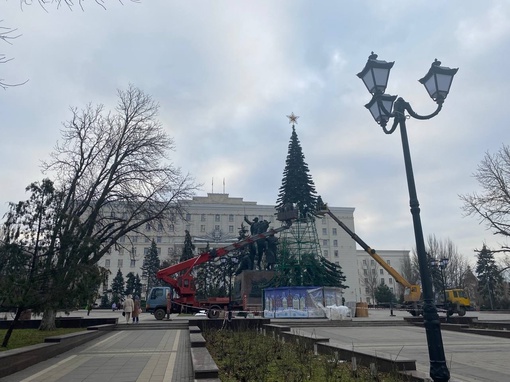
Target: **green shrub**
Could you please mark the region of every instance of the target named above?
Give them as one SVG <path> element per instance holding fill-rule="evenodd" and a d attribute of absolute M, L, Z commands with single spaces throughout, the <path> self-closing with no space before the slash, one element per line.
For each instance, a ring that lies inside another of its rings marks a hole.
<path fill-rule="evenodd" d="M 224 382 L 275 382 L 279 381 L 292 382 L 312 381 L 316 382 L 351 381 L 381 381 L 388 382 L 403 381 L 397 375 L 381 374 L 374 378 L 368 369 L 359 367 L 355 376 L 352 370 L 350 363 L 324 356 L 315 355 L 303 347 L 293 343 L 283 343 L 269 336 L 260 335 L 253 331 L 210 330 L 203 333 L 207 343 L 207 348 L 220 370 L 220 379 Z"/>

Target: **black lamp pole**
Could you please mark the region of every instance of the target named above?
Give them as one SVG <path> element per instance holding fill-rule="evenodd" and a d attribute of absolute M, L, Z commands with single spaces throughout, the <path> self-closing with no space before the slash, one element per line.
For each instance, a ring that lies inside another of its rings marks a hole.
<path fill-rule="evenodd" d="M 357 75 L 363 80 L 369 91 L 373 96 L 372 100 L 366 106 L 386 134 L 391 134 L 400 126 L 401 136 L 410 202 L 410 210 L 412 214 L 416 246 L 423 292 L 423 314 L 430 359 L 430 377 L 436 382 L 445 382 L 450 380 L 450 374 L 446 362 L 438 314 L 433 299 L 432 281 L 427 259 L 420 215 L 420 209 L 416 189 L 406 127 L 406 112 L 413 118 L 422 120 L 432 118 L 440 112 L 444 101 L 448 93 L 454 75 L 458 69 L 445 68 L 440 66 L 440 62 L 436 60 L 427 74 L 420 82 L 424 84 L 431 97 L 437 104 L 437 109 L 432 114 L 425 116 L 418 115 L 404 99 L 389 95 L 384 94 L 390 70 L 394 63 L 377 60 L 377 56 L 373 52 L 364 69 Z M 390 129 L 386 129 L 386 124 L 393 117 L 393 124 Z"/>

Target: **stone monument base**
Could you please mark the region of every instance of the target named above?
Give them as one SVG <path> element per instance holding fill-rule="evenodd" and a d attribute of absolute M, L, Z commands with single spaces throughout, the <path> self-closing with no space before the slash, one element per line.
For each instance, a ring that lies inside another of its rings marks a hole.
<path fill-rule="evenodd" d="M 244 310 L 257 311 L 262 311 L 263 303 L 263 290 L 274 276 L 275 271 L 267 270 L 262 271 L 260 270 L 244 270 L 236 277 L 232 294 L 233 300 L 242 302 Z"/>

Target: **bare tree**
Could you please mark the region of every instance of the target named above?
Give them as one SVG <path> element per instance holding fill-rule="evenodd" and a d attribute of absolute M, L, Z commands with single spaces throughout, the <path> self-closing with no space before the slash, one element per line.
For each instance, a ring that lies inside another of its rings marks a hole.
<path fill-rule="evenodd" d="M 363 273 L 359 272 L 359 276 L 361 283 L 361 285 L 365 288 L 366 292 L 370 295 L 372 300 L 371 303 L 375 305 L 375 293 L 379 284 L 379 278 L 378 274 L 379 270 L 379 266 L 375 264 L 372 264 L 365 269 L 363 269 Z"/>
<path fill-rule="evenodd" d="M 459 254 L 456 245 L 449 238 L 443 239 L 439 239 L 433 234 L 428 236 L 426 245 L 429 256 L 437 261 L 443 258 L 448 258 L 448 265 L 444 268 L 443 273 L 446 281 L 446 285 L 453 288 L 454 287 L 463 288 L 465 283 L 465 276 L 468 269 L 468 262 L 466 258 Z"/>
<path fill-rule="evenodd" d="M 420 279 L 419 268 L 416 255 L 413 251 L 413 255 L 412 257 L 408 255 L 403 258 L 401 262 L 400 273 L 404 279 L 406 279 L 409 283 L 413 285 L 418 284 Z M 405 287 L 398 283 L 398 289 L 397 296 L 403 296 L 405 292 Z"/>
<path fill-rule="evenodd" d="M 483 191 L 480 193 L 476 193 L 461 195 L 460 198 L 464 203 L 463 210 L 467 216 L 476 216 L 496 235 L 500 235 L 506 237 L 510 236 L 510 147 L 504 144 L 501 149 L 495 154 L 486 153 L 484 158 L 478 166 L 476 171 L 473 175 L 478 182 Z M 492 250 L 494 252 L 509 251 L 510 247 L 504 244 L 500 250 Z"/>
<path fill-rule="evenodd" d="M 169 161 L 168 154 L 173 148 L 173 140 L 169 138 L 156 118 L 160 106 L 140 90 L 130 86 L 127 90 L 118 92 L 118 105 L 114 111 L 106 112 L 103 106 L 88 106 L 82 110 L 71 108 L 72 118 L 64 124 L 61 141 L 56 146 L 49 161 L 43 163 L 43 171 L 54 175 L 56 187 L 63 196 L 44 256 L 46 268 L 52 270 L 52 277 L 47 279 L 42 287 L 47 297 L 41 329 L 50 329 L 54 326 L 56 310 L 71 305 L 72 290 L 79 284 L 83 267 L 95 264 L 118 244 L 119 239 L 128 233 L 141 233 L 148 228 L 156 227 L 178 215 L 183 216 L 183 200 L 188 200 L 197 189 L 193 179 L 184 174 Z"/>

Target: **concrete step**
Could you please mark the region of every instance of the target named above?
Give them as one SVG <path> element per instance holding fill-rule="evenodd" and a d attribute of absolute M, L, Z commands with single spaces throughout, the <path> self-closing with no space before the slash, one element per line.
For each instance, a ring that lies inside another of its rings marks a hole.
<path fill-rule="evenodd" d="M 378 326 L 376 327 L 393 326 L 409 326 L 412 324 L 403 320 L 387 321 L 379 321 L 371 320 L 363 321 L 341 320 L 318 320 L 296 319 L 292 320 L 282 319 L 271 319 L 271 324 L 283 325 L 295 328 L 298 327 L 371 327 Z"/>
<path fill-rule="evenodd" d="M 169 321 L 157 322 L 151 323 L 141 322 L 137 324 L 130 324 L 120 323 L 116 325 L 114 330 L 118 331 L 125 330 L 179 330 L 188 329 L 189 325 L 188 321 L 178 320 L 180 321 Z"/>

